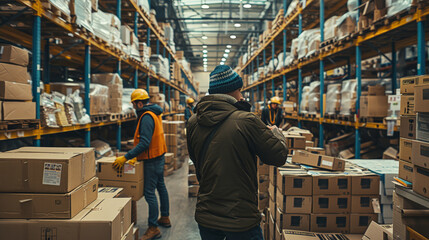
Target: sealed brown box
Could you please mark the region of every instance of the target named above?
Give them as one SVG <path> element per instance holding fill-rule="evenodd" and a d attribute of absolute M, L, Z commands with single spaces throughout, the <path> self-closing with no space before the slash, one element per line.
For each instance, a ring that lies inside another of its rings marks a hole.
<path fill-rule="evenodd" d="M 277 206 L 276 201 L 271 199 L 270 197 L 269 199 L 269 208 L 273 218 L 274 222 L 276 221 L 276 215 L 275 210 L 276 212 Z M 274 211 L 271 211 L 271 209 L 274 209 Z"/>
<path fill-rule="evenodd" d="M 429 104 L 428 106 L 429 100 L 429 85 L 424 85 L 422 86 L 416 86 L 415 89 L 415 104 L 414 111 L 417 112 L 429 112 Z M 401 126 L 402 128 L 402 124 L 401 122 Z"/>
<path fill-rule="evenodd" d="M 193 185 L 197 185 L 199 184 L 198 179 L 196 174 L 188 174 L 188 184 Z"/>
<path fill-rule="evenodd" d="M 407 161 L 407 162 L 411 162 L 412 148 L 412 142 L 413 140 L 405 138 L 400 138 L 400 147 L 399 154 L 400 160 Z"/>
<path fill-rule="evenodd" d="M 113 198 L 120 197 L 122 193 L 123 189 L 124 188 L 114 187 L 100 187 L 102 188 L 98 188 L 98 198 L 104 199 L 107 198 Z"/>
<path fill-rule="evenodd" d="M 343 235 L 345 234 L 337 233 L 325 233 L 311 232 L 292 230 L 287 230 L 283 231 L 283 239 L 281 240 L 310 240 L 331 239 L 349 239 L 348 236 Z M 360 239 L 360 235 L 359 238 L 353 238 L 353 240 L 355 240 Z"/>
<path fill-rule="evenodd" d="M 350 217 L 350 233 L 355 234 L 361 234 L 365 232 L 372 221 L 377 221 L 378 219 L 378 215 L 376 214 L 351 214 Z"/>
<path fill-rule="evenodd" d="M 376 85 L 372 86 L 368 86 L 368 95 L 373 96 L 380 96 L 385 95 L 385 87 L 381 85 Z"/>
<path fill-rule="evenodd" d="M 350 196 L 346 195 L 314 195 L 312 201 L 313 199 L 313 209 L 312 213 L 317 213 L 315 214 L 324 213 L 350 213 L 350 201 Z"/>
<path fill-rule="evenodd" d="M 65 147 L 21 147 L 21 148 L 10 151 L 10 153 L 44 153 L 48 154 L 53 153 L 59 154 L 66 153 L 70 153 L 74 154 L 79 155 L 80 160 L 82 165 L 81 172 L 82 183 L 87 181 L 94 177 L 96 169 L 95 168 L 95 154 L 93 148 L 88 148 L 82 147 L 84 148 L 75 147 L 77 148 Z"/>
<path fill-rule="evenodd" d="M 293 213 L 308 214 L 312 212 L 312 197 L 310 196 L 293 196 L 277 195 L 277 207 L 284 213 Z"/>
<path fill-rule="evenodd" d="M 261 192 L 268 192 L 269 185 L 269 181 L 261 181 L 263 180 L 259 181 L 258 186 L 258 190 Z"/>
<path fill-rule="evenodd" d="M 351 174 L 351 183 L 352 195 L 378 195 L 380 190 L 380 177 L 372 172 L 364 171 L 365 172 Z"/>
<path fill-rule="evenodd" d="M 304 136 L 296 135 L 285 135 L 286 141 L 287 139 L 288 147 L 288 148 L 293 149 L 305 149 L 306 147 L 306 139 Z"/>
<path fill-rule="evenodd" d="M 313 195 L 333 195 L 337 194 L 346 195 L 350 195 L 351 191 L 351 178 L 343 173 L 325 172 L 319 171 L 313 173 Z"/>
<path fill-rule="evenodd" d="M 310 215 L 308 214 L 283 214 L 283 229 L 298 230 L 305 231 L 309 231 L 310 229 Z"/>
<path fill-rule="evenodd" d="M 415 115 L 414 106 L 415 108 L 415 99 L 414 95 L 401 95 L 400 112 L 401 115 Z"/>
<path fill-rule="evenodd" d="M 32 89 L 30 84 L 19 83 L 15 82 L 0 81 L 0 99 L 3 100 L 14 100 L 31 101 L 32 99 Z"/>
<path fill-rule="evenodd" d="M 188 195 L 190 196 L 194 196 L 195 198 L 198 194 L 200 186 L 198 185 L 189 185 L 188 188 Z"/>
<path fill-rule="evenodd" d="M 104 158 L 97 160 L 97 177 L 102 180 L 125 181 L 137 182 L 143 180 L 143 162 L 136 161 L 135 166 L 125 163 L 122 171 L 118 171 L 112 167 L 112 163 L 115 161 L 116 157 L 104 157 Z"/>
<path fill-rule="evenodd" d="M 26 192 L 49 193 L 68 193 L 81 184 L 85 182 L 85 176 L 82 170 L 84 168 L 81 155 L 72 153 L 53 153 L 17 152 L 8 152 L 4 153 L 0 153 L 0 192 Z"/>
<path fill-rule="evenodd" d="M 81 86 L 80 84 L 76 83 L 50 83 L 51 92 L 54 91 L 60 92 L 61 93 L 65 95 L 67 95 L 71 94 L 77 90 L 80 90 Z"/>
<path fill-rule="evenodd" d="M 297 150 L 295 153 L 292 158 L 292 162 L 295 163 L 318 167 L 319 168 L 331 170 L 338 170 L 343 171 L 345 167 L 345 161 L 342 159 L 337 158 L 328 156 L 321 155 L 309 153 L 309 152 Z"/>
<path fill-rule="evenodd" d="M 413 183 L 413 175 L 414 177 L 413 168 L 413 164 L 405 161 L 399 160 L 399 172 L 398 177 L 409 182 Z"/>
<path fill-rule="evenodd" d="M 373 205 L 373 201 L 379 201 L 379 195 L 353 195 L 355 196 L 351 196 L 351 213 L 375 213 L 374 210 Z"/>
<path fill-rule="evenodd" d="M 414 76 L 410 77 L 404 77 L 400 79 L 400 93 L 403 94 L 414 94 L 414 88 L 416 84 L 416 77 Z"/>
<path fill-rule="evenodd" d="M 317 147 L 306 147 L 306 151 L 307 151 L 314 154 L 326 155 L 325 149 Z"/>
<path fill-rule="evenodd" d="M 15 82 L 21 83 L 28 84 L 31 78 L 27 71 L 27 67 L 20 66 L 12 64 L 2 63 L 0 63 L 0 81 L 4 81 Z"/>
<path fill-rule="evenodd" d="M 30 220 L 18 219 L 14 220 L 10 219 L 0 220 L 0 239 L 9 239 L 20 240 L 39 239 L 84 240 L 116 240 L 120 239 L 126 234 L 127 230 L 131 224 L 131 200 L 128 198 L 113 198 L 111 199 L 98 199 L 71 219 L 64 220 L 56 219 L 52 220 L 48 219 L 42 220 Z"/>
<path fill-rule="evenodd" d="M 381 225 L 374 221 L 369 224 L 369 225 L 362 239 L 363 240 L 381 239 L 385 240 L 385 239 L 389 240 L 394 239 L 396 240 L 396 238 L 393 238 L 393 228 L 391 224 Z M 405 239 L 405 236 L 404 238 L 401 239 Z"/>
<path fill-rule="evenodd" d="M 277 178 L 277 187 L 282 195 L 299 195 L 303 196 L 312 195 L 312 180 L 311 176 L 304 171 L 279 171 Z"/>
<path fill-rule="evenodd" d="M 387 116 L 388 104 L 388 96 L 361 96 L 360 101 L 360 116 L 365 117 L 383 117 Z"/>
<path fill-rule="evenodd" d="M 279 227 L 277 223 L 278 222 L 276 222 L 275 226 L 276 224 L 274 231 L 275 229 L 275 240 L 279 239 L 280 240 L 281 240 L 282 235 L 282 231 Z"/>
<path fill-rule="evenodd" d="M 425 142 L 416 140 L 413 140 L 412 145 L 412 154 L 411 158 L 413 164 L 424 168 L 429 169 L 429 142 Z"/>
<path fill-rule="evenodd" d="M 270 165 L 269 168 L 269 175 L 270 183 L 274 186 L 278 185 L 277 184 L 277 176 L 278 168 L 274 166 Z"/>
<path fill-rule="evenodd" d="M 24 67 L 28 66 L 29 60 L 29 55 L 28 51 L 17 47 L 12 45 L 3 45 L 1 46 L 0 47 L 0 62 L 10 63 L 12 64 L 19 65 Z"/>
<path fill-rule="evenodd" d="M 23 120 L 36 119 L 36 106 L 35 102 L 25 102 L 7 101 L 9 102 L 0 101 L 0 108 L 1 116 L 0 120 Z"/>
<path fill-rule="evenodd" d="M 400 136 L 401 138 L 416 139 L 416 116 L 401 116 Z"/>
<path fill-rule="evenodd" d="M 350 215 L 348 214 L 311 214 L 311 215 L 310 219 L 311 223 L 310 231 L 315 232 L 325 232 L 332 233 L 330 232 L 343 233 L 349 233 L 350 228 Z"/>
<path fill-rule="evenodd" d="M 271 212 L 273 211 L 270 209 L 269 208 L 268 215 L 269 215 L 268 218 L 268 233 L 269 231 L 268 235 L 274 239 L 276 238 L 271 236 L 275 236 L 275 231 L 276 225 L 275 220 L 273 214 L 274 213 L 275 216 L 275 212 Z"/>
<path fill-rule="evenodd" d="M 144 183 L 144 181 L 134 182 L 117 181 L 103 180 L 99 180 L 99 187 L 119 187 L 123 188 L 123 193 L 122 191 L 123 196 L 130 197 L 133 199 L 131 200 L 137 201 L 143 197 Z"/>
<path fill-rule="evenodd" d="M 276 201 L 277 197 L 276 199 L 276 187 L 270 182 L 269 186 L 268 191 L 270 198 L 272 201 Z"/>
<path fill-rule="evenodd" d="M 65 219 L 74 217 L 77 214 L 96 199 L 98 195 L 98 178 L 94 177 L 94 178 L 85 183 L 68 193 L 58 194 L 24 193 L 0 193 L 0 218 L 24 218 L 28 219 L 33 218 L 52 218 Z"/>
<path fill-rule="evenodd" d="M 429 170 L 427 169 L 416 166 L 414 166 L 413 189 L 413 191 L 419 194 L 428 198 L 429 198 Z"/>

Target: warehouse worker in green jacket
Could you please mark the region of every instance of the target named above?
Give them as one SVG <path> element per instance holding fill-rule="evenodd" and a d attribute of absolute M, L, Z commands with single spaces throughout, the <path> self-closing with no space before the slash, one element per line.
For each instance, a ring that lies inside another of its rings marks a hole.
<path fill-rule="evenodd" d="M 187 138 L 189 155 L 195 165 L 197 177 L 200 185 L 196 209 L 195 218 L 198 224 L 202 240 L 237 240 L 241 239 L 263 240 L 262 231 L 260 227 L 261 215 L 258 209 L 257 156 L 266 164 L 277 166 L 281 166 L 285 164 L 288 153 L 285 138 L 277 127 L 269 127 L 262 122 L 259 117 L 250 112 L 251 105 L 244 100 L 240 91 L 243 85 L 241 77 L 227 65 L 220 65 L 210 74 L 209 95 L 202 98 L 196 107 L 196 113 L 189 120 L 187 126 Z"/>

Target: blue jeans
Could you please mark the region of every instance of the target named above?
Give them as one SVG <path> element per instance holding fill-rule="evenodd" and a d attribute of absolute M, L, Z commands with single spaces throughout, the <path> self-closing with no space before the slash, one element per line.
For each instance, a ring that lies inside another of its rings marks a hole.
<path fill-rule="evenodd" d="M 149 208 L 149 213 L 148 222 L 149 226 L 158 226 L 157 222 L 159 215 L 158 201 L 155 193 L 155 189 L 157 189 L 160 197 L 161 212 L 161 216 L 169 216 L 169 202 L 168 193 L 164 181 L 164 168 L 165 160 L 164 156 L 160 157 L 161 158 L 150 160 L 144 160 L 144 196 Z"/>
<path fill-rule="evenodd" d="M 251 229 L 247 231 L 243 232 L 228 232 L 204 227 L 198 224 L 200 233 L 202 240 L 224 240 L 226 237 L 226 240 L 264 240 L 261 227 L 258 225 Z"/>

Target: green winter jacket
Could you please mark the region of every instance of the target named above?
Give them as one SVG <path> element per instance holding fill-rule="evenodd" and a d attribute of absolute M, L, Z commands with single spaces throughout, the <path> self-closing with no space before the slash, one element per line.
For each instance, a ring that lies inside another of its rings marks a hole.
<path fill-rule="evenodd" d="M 203 97 L 196 107 L 198 111 L 189 119 L 187 129 L 188 133 L 187 137 L 189 154 L 191 159 L 195 164 L 200 186 L 196 209 L 195 218 L 198 223 L 204 227 L 225 231 L 236 232 L 246 231 L 258 225 L 262 219 L 258 209 L 258 193 L 256 156 L 260 157 L 261 161 L 268 165 L 281 166 L 285 163 L 287 156 L 287 147 L 257 116 L 252 113 L 238 109 L 237 101 L 232 96 L 221 94 L 214 94 Z M 217 124 L 222 124 L 213 136 L 212 140 L 208 146 L 204 163 L 198 158 L 208 137 Z"/>

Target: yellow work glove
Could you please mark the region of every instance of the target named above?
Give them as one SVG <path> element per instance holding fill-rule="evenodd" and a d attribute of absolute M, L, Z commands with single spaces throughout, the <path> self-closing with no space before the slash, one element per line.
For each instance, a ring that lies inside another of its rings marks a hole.
<path fill-rule="evenodd" d="M 135 166 L 136 161 L 137 163 L 137 158 L 134 158 L 126 162 L 127 163 L 133 166 Z"/>
<path fill-rule="evenodd" d="M 124 165 L 127 160 L 125 157 L 126 156 L 119 156 L 121 157 L 117 157 L 114 163 L 112 164 L 113 168 L 115 168 L 117 170 L 121 171 Z"/>

